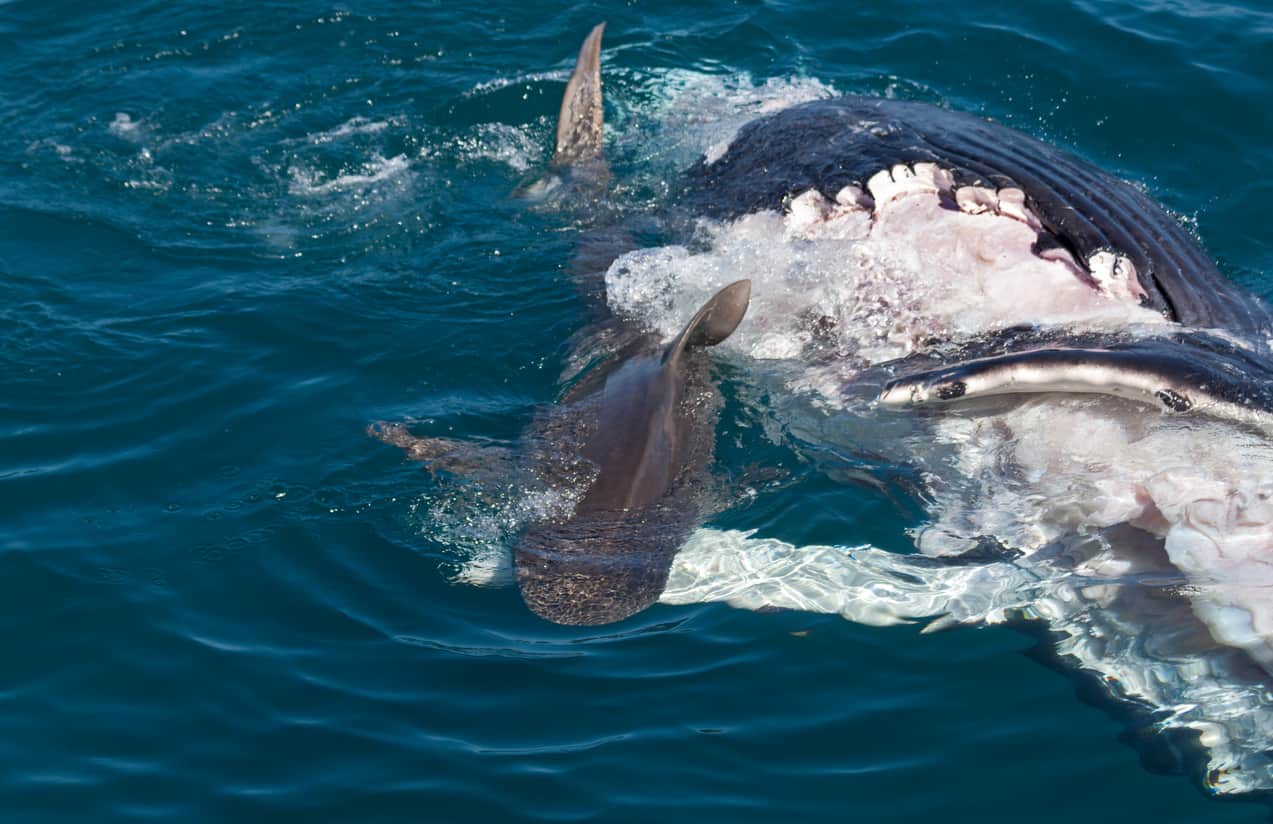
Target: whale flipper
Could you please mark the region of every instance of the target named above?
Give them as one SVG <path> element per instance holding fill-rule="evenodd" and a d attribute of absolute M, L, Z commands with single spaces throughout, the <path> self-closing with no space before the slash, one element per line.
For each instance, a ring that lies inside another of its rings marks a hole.
<path fill-rule="evenodd" d="M 1129 340 L 1098 349 L 1056 346 L 975 359 L 950 366 L 906 375 L 886 383 L 878 399 L 884 406 L 908 406 L 949 403 L 996 395 L 1050 393 L 1103 394 L 1141 402 L 1171 413 L 1195 412 L 1227 420 L 1273 425 L 1273 383 L 1255 378 L 1247 361 L 1250 356 L 1234 348 L 1222 353 L 1211 339 L 1192 341 L 1189 335 Z"/>
<path fill-rule="evenodd" d="M 600 47 L 605 26 L 604 22 L 594 27 L 582 44 L 575 66 L 564 93 L 559 115 L 554 156 L 551 163 L 555 168 L 600 160 L 603 140 L 603 106 L 600 67 Z"/>

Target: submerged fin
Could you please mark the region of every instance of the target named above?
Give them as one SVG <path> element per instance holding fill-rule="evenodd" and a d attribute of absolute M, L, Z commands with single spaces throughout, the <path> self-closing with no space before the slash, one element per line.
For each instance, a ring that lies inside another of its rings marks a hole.
<path fill-rule="evenodd" d="M 603 126 L 603 107 L 600 68 L 600 47 L 605 26 L 604 22 L 594 27 L 582 45 L 572 74 L 566 87 L 559 115 L 554 156 L 551 163 L 555 167 L 567 166 L 600 159 L 602 150 Z"/>
<path fill-rule="evenodd" d="M 750 280 L 742 279 L 722 288 L 698 310 L 675 340 L 669 346 L 664 356 L 665 362 L 671 362 L 678 358 L 685 349 L 703 346 L 713 346 L 727 339 L 736 329 L 748 309 L 750 296 Z"/>
<path fill-rule="evenodd" d="M 1273 423 L 1273 384 L 1265 372 L 1252 370 L 1248 359 L 1236 353 L 1227 357 L 1216 350 L 1193 346 L 1178 337 L 1143 339 L 1100 349 L 1076 348 L 1046 348 L 977 359 L 942 368 L 908 375 L 886 383 L 878 398 L 884 406 L 909 406 L 950 403 L 997 395 L 1048 393 L 1104 394 L 1141 402 L 1171 413 L 1197 412 L 1220 418 L 1268 426 Z"/>
<path fill-rule="evenodd" d="M 402 449 L 408 459 L 424 463 L 431 473 L 442 471 L 458 475 L 473 477 L 485 471 L 495 470 L 507 464 L 510 458 L 508 450 L 501 447 L 480 445 L 452 439 L 436 437 L 420 437 L 411 434 L 403 424 L 378 422 L 367 427 L 367 434 L 379 440 Z"/>

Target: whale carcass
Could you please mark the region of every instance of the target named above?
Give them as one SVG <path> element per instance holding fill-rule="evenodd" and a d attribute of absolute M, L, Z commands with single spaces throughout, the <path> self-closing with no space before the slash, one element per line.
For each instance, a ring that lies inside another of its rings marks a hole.
<path fill-rule="evenodd" d="M 904 469 L 927 516 L 911 530 L 918 556 L 902 556 L 866 547 L 802 547 L 732 532 L 701 531 L 676 560 L 664 600 L 672 604 L 718 599 L 753 609 L 779 607 L 830 612 L 869 624 L 933 618 L 932 627 L 1026 619 L 1046 620 L 1061 659 L 1086 671 L 1158 729 L 1188 730 L 1195 737 L 1204 785 L 1224 793 L 1273 789 L 1273 702 L 1268 691 L 1273 664 L 1273 385 L 1270 307 L 1223 276 L 1184 224 L 1136 188 L 1063 151 L 991 121 L 915 102 L 846 97 L 796 106 L 750 123 L 719 157 L 691 168 L 682 207 L 707 216 L 692 244 L 629 252 L 606 275 L 610 297 L 622 310 L 639 312 L 644 295 L 671 293 L 664 306 L 645 310 L 649 322 L 666 325 L 728 261 L 753 258 L 753 312 L 730 346 L 785 429 L 836 473 L 828 452 L 855 466 Z"/>
<path fill-rule="evenodd" d="M 666 604 L 720 600 L 751 609 L 778 607 L 836 613 L 869 624 L 934 618 L 931 628 L 1034 618 L 1047 623 L 1062 659 L 1092 674 L 1161 729 L 1188 730 L 1198 741 L 1204 784 L 1218 793 L 1273 788 L 1273 704 L 1268 688 L 1273 656 L 1273 371 L 1269 370 L 1273 314 L 1264 302 L 1225 278 L 1185 225 L 1137 188 L 1058 148 L 991 121 L 917 102 L 848 96 L 805 103 L 759 118 L 689 169 L 665 213 L 680 242 L 625 250 L 601 270 L 609 312 L 670 341 L 720 286 L 744 276 L 752 283 L 749 315 L 717 350 L 732 364 L 742 398 L 754 398 L 787 445 L 802 449 L 831 476 L 898 478 L 927 513 L 911 530 L 915 556 L 852 546 L 801 547 L 744 533 L 699 529 L 679 553 L 633 556 L 664 566 Z M 593 82 L 573 82 L 563 105 L 553 183 L 594 183 L 607 175 L 600 151 L 599 38 L 596 29 L 579 58 Z M 591 587 L 585 614 L 620 617 L 631 610 L 608 610 L 606 589 Z"/>

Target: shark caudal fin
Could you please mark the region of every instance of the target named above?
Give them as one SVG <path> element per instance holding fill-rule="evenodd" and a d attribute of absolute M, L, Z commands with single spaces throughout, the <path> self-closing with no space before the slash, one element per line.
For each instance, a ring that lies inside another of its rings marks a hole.
<path fill-rule="evenodd" d="M 605 22 L 594 27 L 582 45 L 572 74 L 567 85 L 560 110 L 552 165 L 557 168 L 601 160 L 603 138 L 603 107 L 600 68 L 600 50 Z"/>
<path fill-rule="evenodd" d="M 744 279 L 735 282 L 721 289 L 698 310 L 675 340 L 669 346 L 664 356 L 665 362 L 671 362 L 678 358 L 685 349 L 703 346 L 713 346 L 727 339 L 735 330 L 744 317 L 749 305 L 751 281 Z"/>

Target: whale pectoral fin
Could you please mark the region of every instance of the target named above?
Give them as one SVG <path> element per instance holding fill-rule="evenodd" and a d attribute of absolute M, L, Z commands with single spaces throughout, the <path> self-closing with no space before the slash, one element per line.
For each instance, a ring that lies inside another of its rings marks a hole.
<path fill-rule="evenodd" d="M 484 471 L 496 471 L 510 460 L 509 450 L 500 447 L 484 446 L 447 438 L 414 436 L 403 424 L 382 422 L 369 425 L 366 431 L 369 436 L 402 449 L 408 459 L 424 463 L 431 473 L 442 471 L 457 475 L 474 476 Z"/>
<path fill-rule="evenodd" d="M 559 115 L 554 156 L 551 163 L 555 167 L 570 166 L 601 159 L 603 136 L 603 106 L 600 67 L 600 47 L 605 26 L 604 22 L 594 27 L 582 45 L 572 74 L 566 87 Z"/>
<path fill-rule="evenodd" d="M 878 398 L 881 405 L 894 407 L 952 403 L 996 395 L 1050 393 L 1103 394 L 1137 401 L 1171 413 L 1199 412 L 1219 418 L 1249 422 L 1256 418 L 1269 422 L 1273 406 L 1273 387 L 1243 365 L 1246 357 L 1239 353 L 1227 353 L 1196 346 L 1179 337 L 1126 342 L 1110 349 L 1046 348 L 977 359 L 947 367 L 908 375 L 886 382 Z"/>
<path fill-rule="evenodd" d="M 685 349 L 703 346 L 713 346 L 727 339 L 734 331 L 742 320 L 749 306 L 751 281 L 743 279 L 730 284 L 719 291 L 698 310 L 675 340 L 669 346 L 664 357 L 665 363 L 673 363 Z"/>
<path fill-rule="evenodd" d="M 1190 372 L 1173 369 L 1169 358 L 1158 355 L 1153 364 L 1139 364 L 1126 352 L 1063 348 L 1036 350 L 980 359 L 896 379 L 887 383 L 878 397 L 884 406 L 911 406 L 954 403 L 991 396 L 1013 394 L 1070 393 L 1113 395 L 1159 406 L 1173 412 L 1188 411 L 1193 405 L 1189 390 L 1201 388 L 1190 382 Z"/>

